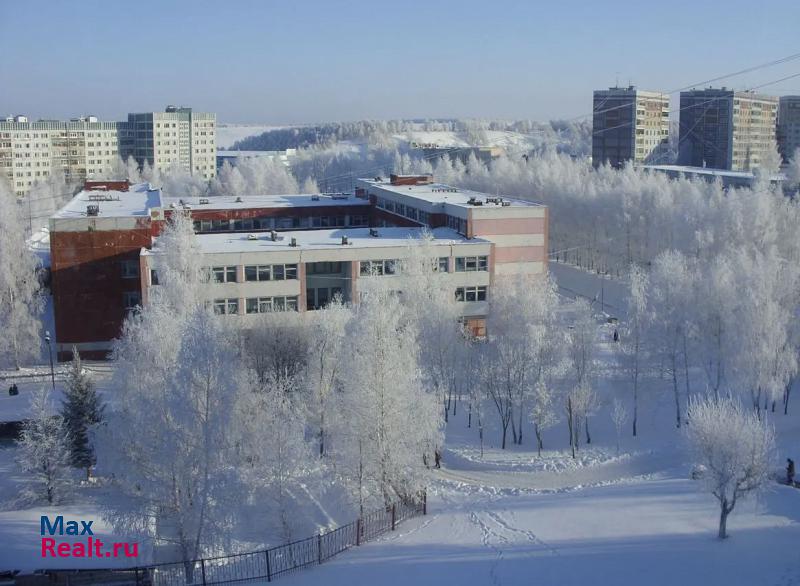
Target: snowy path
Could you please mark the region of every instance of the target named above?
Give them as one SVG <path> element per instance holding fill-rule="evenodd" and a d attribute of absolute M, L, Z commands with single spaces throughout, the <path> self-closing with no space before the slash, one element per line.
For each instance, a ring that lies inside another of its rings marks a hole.
<path fill-rule="evenodd" d="M 394 534 L 341 555 L 331 562 L 281 581 L 288 585 L 324 584 L 436 585 L 582 585 L 589 584 L 671 586 L 676 584 L 733 585 L 800 584 L 795 578 L 800 559 L 795 545 L 800 538 L 800 492 L 781 488 L 768 495 L 760 509 L 744 508 L 737 513 L 732 538 L 722 543 L 714 538 L 715 516 L 713 506 L 687 479 L 646 480 L 551 494 L 466 494 L 443 487 L 432 500 L 429 517 L 408 521 Z"/>

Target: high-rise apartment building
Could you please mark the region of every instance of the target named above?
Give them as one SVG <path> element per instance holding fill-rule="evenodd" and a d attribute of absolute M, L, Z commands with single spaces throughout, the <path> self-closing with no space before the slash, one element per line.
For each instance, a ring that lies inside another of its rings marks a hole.
<path fill-rule="evenodd" d="M 738 171 L 753 171 L 760 167 L 764 156 L 774 145 L 776 137 L 776 123 L 778 98 L 744 91 L 729 90 L 724 88 L 718 89 L 693 90 L 680 93 L 680 127 L 678 164 L 682 165 Z"/>
<path fill-rule="evenodd" d="M 797 149 L 800 149 L 800 95 L 793 95 L 791 96 L 784 96 L 780 98 L 779 104 L 777 130 L 777 137 L 779 150 L 785 162 L 788 162 L 793 156 Z"/>
<path fill-rule="evenodd" d="M 0 173 L 6 176 L 17 196 L 25 196 L 36 181 L 45 181 L 52 173 L 61 172 L 69 183 L 75 183 L 94 178 L 119 178 L 116 169 L 120 157 L 125 160 L 132 155 L 141 166 L 146 161 L 151 166 L 163 172 L 176 164 L 189 173 L 207 179 L 214 177 L 216 172 L 216 144 L 215 113 L 194 113 L 188 108 L 168 107 L 166 111 L 142 114 L 129 114 L 127 122 L 102 122 L 92 115 L 66 121 L 46 120 L 31 122 L 24 116 L 9 117 L 0 122 Z"/>
<path fill-rule="evenodd" d="M 616 168 L 628 161 L 639 163 L 652 163 L 659 162 L 660 156 L 667 150 L 669 130 L 669 96 L 662 93 L 638 90 L 633 85 L 626 88 L 617 87 L 594 91 L 593 108 L 593 132 L 592 149 L 593 165 L 597 167 L 607 162 Z"/>
<path fill-rule="evenodd" d="M 125 158 L 131 154 L 141 165 L 146 161 L 153 168 L 164 170 L 176 164 L 189 173 L 207 179 L 214 178 L 216 171 L 216 114 L 192 112 L 192 108 L 168 106 L 164 112 L 133 113 L 129 115 L 121 145 Z"/>

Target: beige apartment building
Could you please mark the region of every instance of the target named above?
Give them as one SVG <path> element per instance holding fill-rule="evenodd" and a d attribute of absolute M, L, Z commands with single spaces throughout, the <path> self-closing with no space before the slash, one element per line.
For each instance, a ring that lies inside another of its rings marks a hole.
<path fill-rule="evenodd" d="M 69 184 L 96 178 L 118 178 L 115 171 L 120 158 L 134 157 L 141 166 L 146 160 L 150 166 L 162 172 L 177 164 L 187 172 L 207 180 L 213 178 L 216 172 L 216 116 L 212 113 L 195 113 L 189 108 L 169 106 L 166 111 L 140 114 L 129 114 L 127 122 L 101 122 L 94 116 L 85 116 L 67 121 L 43 120 L 32 122 L 25 116 L 9 117 L 0 122 L 0 173 L 6 176 L 17 196 L 25 196 L 37 181 L 45 181 L 52 173 L 61 172 Z"/>

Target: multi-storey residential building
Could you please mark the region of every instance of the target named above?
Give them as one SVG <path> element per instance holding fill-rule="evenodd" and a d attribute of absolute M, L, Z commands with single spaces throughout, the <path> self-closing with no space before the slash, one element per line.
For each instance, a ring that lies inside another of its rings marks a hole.
<path fill-rule="evenodd" d="M 205 179 L 212 179 L 216 173 L 216 114 L 192 112 L 192 108 L 168 106 L 164 112 L 133 113 L 129 114 L 121 147 L 124 157 L 133 156 L 141 166 L 145 161 L 152 167 L 164 171 L 175 164 L 187 172 Z"/>
<path fill-rule="evenodd" d="M 697 167 L 706 167 L 736 171 L 752 171 L 760 168 L 764 155 L 775 145 L 778 98 L 750 92 L 731 90 L 724 88 L 718 89 L 693 90 L 680 93 L 680 127 L 678 164 Z"/>
<path fill-rule="evenodd" d="M 782 96 L 779 102 L 777 136 L 779 150 L 785 162 L 789 161 L 800 147 L 800 95 Z"/>
<path fill-rule="evenodd" d="M 68 182 L 80 182 L 87 178 L 111 174 L 119 156 L 119 122 L 99 122 L 96 117 L 89 116 L 67 121 L 45 121 L 29 122 L 26 117 L 18 116 L 0 123 L 0 167 L 18 196 L 24 196 L 36 181 L 46 180 L 53 172 L 62 172 Z"/>
<path fill-rule="evenodd" d="M 594 91 L 593 106 L 593 125 L 592 158 L 595 168 L 607 162 L 616 168 L 628 161 L 639 163 L 656 163 L 666 150 L 668 144 L 669 126 L 669 96 L 662 93 L 638 90 L 633 85 L 626 88 L 617 87 Z"/>
<path fill-rule="evenodd" d="M 0 123 L 0 172 L 6 176 L 18 197 L 27 194 L 35 182 L 47 179 L 52 173 L 61 172 L 69 183 L 79 183 L 87 179 L 115 176 L 118 161 L 133 156 L 141 166 L 146 160 L 149 165 L 163 171 L 176 164 L 189 173 L 208 179 L 216 175 L 215 114 L 193 113 L 191 109 L 170 107 L 164 113 L 130 114 L 127 122 L 102 122 L 92 115 L 66 121 L 44 120 L 30 122 L 26 116 L 9 117 Z"/>
<path fill-rule="evenodd" d="M 500 275 L 546 272 L 547 208 L 538 204 L 456 189 L 433 182 L 431 176 L 393 176 L 389 179 L 360 180 L 356 194 L 334 194 L 173 199 L 146 185 L 90 184 L 50 219 L 51 275 L 58 357 L 68 358 L 73 344 L 89 357 L 104 358 L 129 311 L 147 301 L 151 288 L 159 286 L 154 262 L 160 229 L 177 207 L 188 210 L 194 221 L 203 260 L 214 280 L 208 287 L 209 303 L 244 329 L 253 326 L 256 314 L 277 310 L 312 311 L 326 305 L 337 294 L 348 302 L 357 302 L 367 279 L 393 279 L 412 247 L 428 230 L 434 238 L 425 240 L 437 261 L 438 270 L 453 290 L 465 324 L 477 335 L 484 335 L 487 303 Z"/>

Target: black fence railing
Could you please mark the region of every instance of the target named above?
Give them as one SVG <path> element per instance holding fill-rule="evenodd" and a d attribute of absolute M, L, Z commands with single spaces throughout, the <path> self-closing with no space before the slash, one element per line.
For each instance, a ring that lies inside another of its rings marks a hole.
<path fill-rule="evenodd" d="M 68 584 L 105 584 L 147 586 L 206 586 L 243 583 L 259 580 L 269 581 L 309 566 L 319 564 L 350 548 L 374 539 L 394 529 L 402 521 L 427 513 L 426 496 L 424 492 L 418 499 L 400 502 L 364 515 L 356 521 L 318 535 L 260 551 L 201 559 L 185 562 L 166 563 L 129 569 L 99 570 L 53 571 L 47 573 L 58 582 L 65 577 Z"/>

